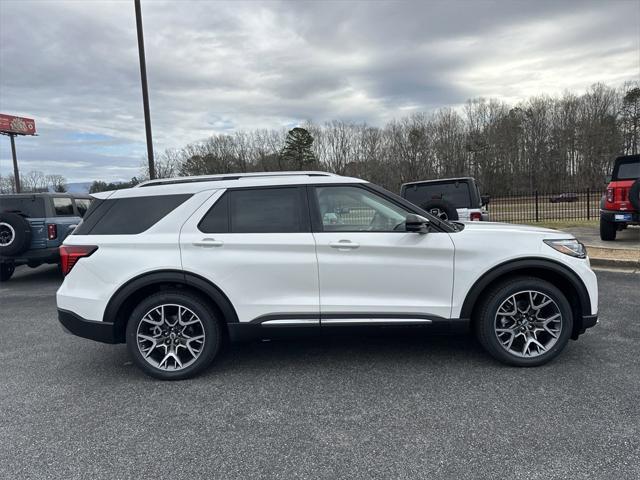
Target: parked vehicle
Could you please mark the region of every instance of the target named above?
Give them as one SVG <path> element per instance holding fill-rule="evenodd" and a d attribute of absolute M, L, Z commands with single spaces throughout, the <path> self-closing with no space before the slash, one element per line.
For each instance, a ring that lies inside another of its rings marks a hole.
<path fill-rule="evenodd" d="M 47 263 L 54 264 L 59 262 L 59 247 L 64 239 L 76 225 L 80 223 L 82 217 L 89 207 L 91 197 L 74 196 L 63 193 L 32 193 L 27 194 L 16 194 L 0 195 L 0 281 L 8 281 L 13 274 L 16 266 L 24 264 L 34 267 Z"/>
<path fill-rule="evenodd" d="M 574 193 L 563 193 L 561 194 L 549 197 L 549 202 L 552 203 L 569 203 L 578 201 L 579 197 L 578 194 Z"/>
<path fill-rule="evenodd" d="M 612 174 L 605 194 L 600 201 L 600 236 L 602 240 L 609 241 L 615 240 L 617 232 L 624 229 L 629 225 L 640 225 L 640 155 L 630 155 L 616 158 Z"/>
<path fill-rule="evenodd" d="M 455 178 L 421 181 L 402 184 L 401 189 L 401 196 L 418 206 L 422 209 L 443 220 L 454 220 L 471 221 L 490 220 L 486 208 L 490 200 L 490 196 L 482 196 L 474 178 L 470 177 Z"/>
<path fill-rule="evenodd" d="M 534 227 L 492 223 L 443 221 L 402 198 L 366 181 L 319 172 L 281 172 L 268 174 L 225 175 L 148 181 L 130 189 L 99 193 L 83 221 L 60 249 L 65 280 L 57 292 L 58 317 L 65 329 L 76 335 L 107 343 L 126 343 L 134 362 L 148 374 L 161 379 L 183 379 L 202 371 L 216 358 L 222 342 L 296 334 L 310 335 L 350 327 L 388 328 L 397 327 L 464 329 L 472 327 L 484 348 L 499 361 L 518 366 L 538 366 L 556 357 L 568 343 L 597 323 L 597 282 L 582 244 L 565 232 Z"/>

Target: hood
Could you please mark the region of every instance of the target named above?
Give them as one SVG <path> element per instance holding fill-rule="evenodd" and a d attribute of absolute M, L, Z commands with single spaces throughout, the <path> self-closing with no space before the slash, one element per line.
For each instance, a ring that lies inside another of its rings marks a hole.
<path fill-rule="evenodd" d="M 475 221 L 471 222 L 460 222 L 464 224 L 464 229 L 476 232 L 511 232 L 526 233 L 549 234 L 555 235 L 559 238 L 573 238 L 573 235 L 567 233 L 562 231 L 546 228 L 527 225 L 522 225 L 506 223 Z"/>

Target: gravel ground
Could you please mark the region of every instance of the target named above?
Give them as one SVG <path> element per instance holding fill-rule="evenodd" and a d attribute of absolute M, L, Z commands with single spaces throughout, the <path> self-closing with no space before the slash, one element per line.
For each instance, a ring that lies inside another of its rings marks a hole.
<path fill-rule="evenodd" d="M 384 478 L 640 479 L 640 306 L 638 302 L 640 274 L 600 271 L 601 323 L 567 348 L 553 364 L 533 369 L 508 368 L 492 361 L 469 336 L 407 336 L 321 339 L 287 343 L 271 342 L 232 346 L 205 375 L 185 382 L 165 383 L 147 378 L 130 363 L 125 347 L 104 345 L 63 334 L 56 321 L 54 293 L 60 281 L 54 269 L 22 270 L 0 289 L 0 454 L 0 478 L 184 479 L 205 478 Z"/>

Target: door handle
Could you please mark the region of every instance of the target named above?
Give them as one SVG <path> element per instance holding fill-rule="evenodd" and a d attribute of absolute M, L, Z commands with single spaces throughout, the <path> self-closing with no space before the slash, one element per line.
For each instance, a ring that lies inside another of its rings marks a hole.
<path fill-rule="evenodd" d="M 361 246 L 357 243 L 352 242 L 348 240 L 339 240 L 341 241 L 333 242 L 329 242 L 329 246 L 332 248 L 340 249 L 341 250 L 346 250 L 355 249 Z"/>
<path fill-rule="evenodd" d="M 200 241 L 197 241 L 193 242 L 193 245 L 199 247 L 203 247 L 207 248 L 214 247 L 219 247 L 223 245 L 224 243 L 223 241 L 214 239 L 212 238 L 205 238 Z"/>

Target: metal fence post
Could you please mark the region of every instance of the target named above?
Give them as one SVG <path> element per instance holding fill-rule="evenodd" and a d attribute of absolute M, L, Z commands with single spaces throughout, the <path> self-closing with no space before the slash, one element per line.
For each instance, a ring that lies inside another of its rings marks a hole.
<path fill-rule="evenodd" d="M 588 188 L 587 191 L 587 220 L 589 220 L 591 219 L 590 206 L 591 208 L 590 201 L 590 188 Z"/>
<path fill-rule="evenodd" d="M 535 190 L 535 221 L 538 222 L 539 222 L 539 199 L 538 192 L 539 191 Z"/>

